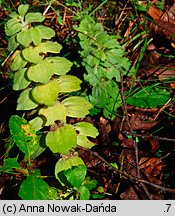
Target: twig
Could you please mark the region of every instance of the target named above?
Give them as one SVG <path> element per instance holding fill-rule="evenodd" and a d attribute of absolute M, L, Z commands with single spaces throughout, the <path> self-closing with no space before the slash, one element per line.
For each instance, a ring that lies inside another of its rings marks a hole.
<path fill-rule="evenodd" d="M 93 152 L 92 150 L 82 147 L 79 146 L 78 148 L 83 150 L 86 151 L 90 152 L 91 154 L 98 158 L 103 162 L 112 170 L 118 173 L 122 174 L 123 178 L 130 180 L 131 182 L 147 184 L 148 185 L 161 190 L 167 192 L 174 193 L 175 195 L 175 189 L 173 189 L 161 186 L 150 182 L 130 175 L 124 171 L 118 169 L 114 167 L 107 161 L 101 156 L 96 152 Z"/>
<path fill-rule="evenodd" d="M 159 140 L 171 142 L 175 142 L 175 139 L 168 138 L 164 137 L 162 137 L 151 135 L 145 135 L 139 134 L 135 133 L 137 134 L 132 134 L 131 132 L 127 131 L 123 131 L 124 134 L 128 135 L 132 135 L 134 137 L 141 137 L 142 139 L 149 140 L 150 139 Z"/>
<path fill-rule="evenodd" d="M 165 104 L 161 107 L 156 115 L 153 120 L 156 120 L 159 115 L 167 106 L 172 99 L 171 97 Z"/>

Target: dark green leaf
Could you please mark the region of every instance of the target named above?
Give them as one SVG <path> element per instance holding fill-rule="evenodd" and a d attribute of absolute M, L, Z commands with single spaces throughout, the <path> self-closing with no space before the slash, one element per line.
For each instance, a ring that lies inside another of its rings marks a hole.
<path fill-rule="evenodd" d="M 39 144 L 38 141 L 39 141 L 35 131 L 31 125 L 27 123 L 27 121 L 26 120 L 21 118 L 18 116 L 15 115 L 11 117 L 9 122 L 10 132 L 16 144 L 19 148 L 28 158 L 28 160 L 29 160 L 31 156 L 35 151 Z"/>
<path fill-rule="evenodd" d="M 79 191 L 80 196 L 80 200 L 89 200 L 90 196 L 90 193 L 88 189 L 84 186 L 79 186 L 81 187 L 77 188 L 78 193 Z"/>
<path fill-rule="evenodd" d="M 147 86 L 147 87 L 141 90 L 132 96 L 128 98 L 126 102 L 129 104 L 143 108 L 153 108 L 164 105 L 168 100 L 170 96 L 170 92 L 165 89 L 166 88 L 162 88 L 155 86 Z"/>
<path fill-rule="evenodd" d="M 46 182 L 42 179 L 41 179 L 35 175 L 30 175 L 23 181 L 20 187 L 20 189 L 18 195 L 24 200 L 49 200 L 57 197 L 56 192 L 55 190 L 54 194 L 53 196 L 53 191 L 51 191 L 51 189 Z M 43 211 L 44 213 L 44 208 Z"/>
<path fill-rule="evenodd" d="M 86 175 L 87 170 L 86 166 L 82 165 L 80 165 L 76 167 L 73 167 L 70 169 L 64 171 L 64 174 L 69 182 L 70 182 L 72 186 L 76 187 L 80 187 Z"/>

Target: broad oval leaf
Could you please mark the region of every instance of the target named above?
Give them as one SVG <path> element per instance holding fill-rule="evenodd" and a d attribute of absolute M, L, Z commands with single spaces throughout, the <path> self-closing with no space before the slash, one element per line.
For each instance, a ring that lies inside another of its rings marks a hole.
<path fill-rule="evenodd" d="M 79 131 L 79 134 L 95 138 L 97 137 L 99 133 L 96 127 L 93 126 L 93 124 L 86 122 L 79 122 L 75 124 L 75 129 Z"/>
<path fill-rule="evenodd" d="M 12 36 L 16 34 L 17 33 L 22 30 L 23 27 L 21 23 L 18 23 L 20 22 L 16 19 L 13 19 L 9 20 L 6 26 L 5 31 L 7 36 Z"/>
<path fill-rule="evenodd" d="M 91 142 L 85 135 L 78 134 L 77 137 L 77 145 L 82 146 L 82 147 L 90 149 L 94 146 L 95 146 L 95 143 Z"/>
<path fill-rule="evenodd" d="M 13 90 L 21 90 L 26 88 L 31 82 L 30 79 L 29 81 L 26 75 L 27 68 L 22 68 L 22 69 L 17 71 L 14 75 L 14 79 L 13 83 L 14 81 L 13 86 Z"/>
<path fill-rule="evenodd" d="M 59 91 L 59 87 L 56 81 L 57 80 L 53 80 L 46 84 L 40 85 L 37 86 L 33 88 L 32 93 L 32 95 L 34 99 L 37 103 L 42 104 L 49 106 L 52 106 L 55 102 L 57 100 Z"/>
<path fill-rule="evenodd" d="M 34 27 L 40 30 L 41 34 L 41 38 L 46 39 L 51 39 L 54 35 L 55 37 L 55 31 L 52 29 L 46 26 L 40 25 L 36 27 Z"/>
<path fill-rule="evenodd" d="M 14 25 L 19 23 L 20 21 L 18 18 L 18 14 L 17 17 L 15 17 L 11 19 L 8 20 L 5 26 L 5 31 L 12 28 Z"/>
<path fill-rule="evenodd" d="M 32 42 L 32 39 L 30 31 L 31 30 L 25 29 L 24 30 L 18 33 L 17 36 L 17 41 L 25 47 L 28 47 L 31 42 Z"/>
<path fill-rule="evenodd" d="M 90 197 L 90 193 L 88 189 L 84 186 L 80 186 L 77 190 L 79 192 L 80 196 L 80 200 L 89 200 Z"/>
<path fill-rule="evenodd" d="M 42 39 L 42 35 L 41 37 L 42 34 L 40 30 L 36 27 L 34 28 L 30 28 L 29 32 L 30 31 L 31 38 L 35 46 L 37 46 L 41 43 Z"/>
<path fill-rule="evenodd" d="M 18 147 L 25 155 L 28 159 L 29 161 L 31 156 L 39 145 L 38 138 L 35 131 L 31 125 L 24 119 L 23 119 L 18 116 L 15 115 L 11 117 L 9 122 L 10 132 L 13 138 L 13 139 Z"/>
<path fill-rule="evenodd" d="M 20 16 L 24 17 L 26 14 L 29 8 L 29 4 L 23 4 L 18 7 L 18 12 Z"/>
<path fill-rule="evenodd" d="M 54 70 L 54 74 L 59 75 L 65 75 L 70 69 L 73 63 L 65 58 L 63 57 L 48 57 L 47 59 L 53 64 Z"/>
<path fill-rule="evenodd" d="M 70 182 L 72 186 L 76 187 L 80 187 L 82 185 L 83 181 L 85 178 L 87 171 L 87 169 L 85 165 L 78 165 L 80 166 L 73 167 L 70 169 L 64 171 L 64 175 L 65 175 L 68 181 L 69 182 Z"/>
<path fill-rule="evenodd" d="M 77 91 L 81 89 L 80 85 L 82 82 L 81 80 L 74 76 L 70 75 L 61 75 L 57 80 L 60 88 L 60 92 L 66 93 L 67 92 L 72 92 Z"/>
<path fill-rule="evenodd" d="M 40 116 L 37 116 L 37 117 L 29 121 L 29 124 L 33 126 L 32 127 L 36 130 L 34 131 L 37 131 L 44 127 L 45 123 L 44 119 Z"/>
<path fill-rule="evenodd" d="M 52 66 L 49 61 L 45 60 L 43 60 L 43 61 L 37 64 L 38 65 L 30 66 L 27 72 L 27 75 L 29 79 L 35 82 L 43 83 L 44 84 L 48 83 L 50 79 L 54 73 L 53 68 L 52 70 Z"/>
<path fill-rule="evenodd" d="M 45 56 L 40 55 L 40 52 L 42 52 L 42 50 L 39 50 L 38 47 L 33 48 L 31 45 L 30 47 L 26 48 L 22 51 L 23 56 L 26 61 L 37 64 L 37 63 L 41 62 L 44 57 Z"/>
<path fill-rule="evenodd" d="M 58 197 L 56 190 L 55 189 L 53 193 L 53 189 L 42 179 L 35 175 L 29 175 L 31 176 L 27 176 L 27 177 L 22 183 L 20 187 L 18 195 L 20 196 L 22 200 L 46 200 L 57 199 Z M 40 211 L 43 211 L 44 213 L 44 207 L 42 206 L 40 206 Z"/>
<path fill-rule="evenodd" d="M 17 101 L 17 110 L 30 110 L 36 108 L 38 105 L 38 103 L 34 102 L 34 100 L 32 98 L 31 92 L 32 88 L 27 88 L 29 89 L 24 90 L 20 95 Z"/>
<path fill-rule="evenodd" d="M 62 45 L 56 42 L 48 41 L 44 43 L 41 44 L 44 46 L 43 52 L 45 53 L 49 52 L 50 53 L 60 53 L 61 48 L 62 50 Z"/>
<path fill-rule="evenodd" d="M 46 124 L 44 125 L 48 126 L 52 124 L 54 124 L 55 121 L 58 120 L 65 122 L 66 122 L 66 109 L 64 105 L 59 103 L 55 103 L 54 105 L 49 107 L 45 107 L 41 109 L 40 110 L 38 114 L 41 115 L 43 115 L 46 119 Z"/>
<path fill-rule="evenodd" d="M 25 66 L 27 63 L 23 58 L 21 54 L 21 51 L 17 50 L 14 54 L 14 56 L 13 54 L 14 59 L 12 63 L 10 68 L 12 69 L 10 70 L 17 71 L 15 70 L 19 70 L 24 67 L 25 67 Z"/>
<path fill-rule="evenodd" d="M 28 25 L 29 24 L 33 22 L 40 22 L 44 21 L 45 18 L 41 13 L 37 12 L 32 12 L 28 13 L 25 17 L 25 21 Z"/>
<path fill-rule="evenodd" d="M 73 168 L 71 167 L 75 167 L 81 165 L 85 165 L 82 159 L 76 155 L 74 155 L 68 158 L 64 159 L 63 158 L 59 160 L 56 164 L 55 169 L 55 175 L 58 180 L 59 180 L 58 175 L 60 172 Z"/>
<path fill-rule="evenodd" d="M 72 125 L 64 125 L 63 127 L 57 128 L 53 131 L 49 131 L 46 137 L 46 145 L 50 148 L 53 153 L 67 154 L 71 148 L 75 148 L 77 144 L 77 136 L 76 132 L 73 127 Z"/>
<path fill-rule="evenodd" d="M 170 96 L 170 92 L 165 89 L 166 88 L 161 88 L 154 86 L 147 86 L 147 87 L 141 90 L 132 96 L 127 99 L 126 102 L 129 104 L 143 108 L 155 108 L 155 107 L 164 105 L 168 100 Z"/>
<path fill-rule="evenodd" d="M 63 104 L 65 105 L 67 112 L 67 116 L 71 117 L 75 117 L 82 118 L 86 116 L 88 113 L 89 115 L 89 110 L 94 106 L 83 97 L 75 96 L 71 96 L 73 97 L 69 97 L 63 100 L 62 103 Z"/>
<path fill-rule="evenodd" d="M 8 51 L 10 51 L 10 52 L 15 50 L 18 46 L 19 44 L 16 39 L 16 35 L 15 35 L 11 37 L 10 38 L 8 42 Z"/>

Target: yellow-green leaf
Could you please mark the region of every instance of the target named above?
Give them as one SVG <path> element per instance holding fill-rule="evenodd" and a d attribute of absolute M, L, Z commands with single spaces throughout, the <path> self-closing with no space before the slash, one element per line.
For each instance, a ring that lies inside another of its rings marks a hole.
<path fill-rule="evenodd" d="M 60 92 L 66 93 L 67 92 L 73 92 L 81 89 L 80 85 L 82 81 L 76 77 L 71 75 L 61 75 L 57 80 L 60 88 Z"/>
<path fill-rule="evenodd" d="M 40 25 L 36 27 L 36 28 L 40 30 L 41 34 L 41 37 L 44 39 L 50 39 L 55 35 L 55 31 L 52 29 L 46 26 Z"/>
<path fill-rule="evenodd" d="M 29 81 L 26 75 L 27 68 L 22 68 L 22 69 L 17 71 L 14 75 L 14 79 L 13 83 L 14 81 L 13 86 L 13 90 L 21 90 L 26 88 L 31 82 L 30 79 Z"/>
<path fill-rule="evenodd" d="M 18 7 L 18 12 L 20 16 L 24 17 L 26 14 L 29 8 L 29 4 L 23 4 Z"/>
<path fill-rule="evenodd" d="M 33 89 L 29 88 L 25 90 L 20 94 L 20 95 L 17 101 L 17 110 L 30 110 L 36 108 L 38 105 L 38 103 L 34 102 L 33 98 L 32 100 L 31 90 Z"/>
<path fill-rule="evenodd" d="M 53 64 L 54 70 L 55 68 L 54 74 L 59 75 L 65 75 L 70 69 L 73 63 L 65 58 L 61 57 L 48 57 L 47 59 Z"/>
<path fill-rule="evenodd" d="M 49 131 L 46 137 L 46 144 L 50 149 L 53 153 L 67 154 L 71 148 L 75 148 L 77 144 L 77 135 L 75 130 L 72 125 L 64 125 L 63 127 L 57 128 L 53 131 Z"/>
<path fill-rule="evenodd" d="M 40 85 L 37 86 L 33 88 L 32 93 L 32 95 L 34 99 L 37 103 L 42 104 L 49 106 L 52 106 L 55 102 L 57 100 L 59 89 L 59 87 L 56 81 L 57 80 L 53 80 L 46 84 Z"/>
<path fill-rule="evenodd" d="M 75 96 L 71 96 L 73 97 L 69 97 L 63 100 L 62 102 L 65 106 L 67 111 L 67 116 L 81 118 L 85 117 L 88 113 L 89 115 L 89 109 L 90 109 L 94 106 L 83 97 Z"/>
<path fill-rule="evenodd" d="M 75 129 L 79 131 L 79 134 L 95 138 L 97 137 L 99 133 L 97 129 L 97 128 L 94 127 L 93 124 L 86 122 L 78 122 L 80 123 L 76 123 L 75 128 Z"/>
<path fill-rule="evenodd" d="M 44 125 L 48 126 L 52 124 L 54 124 L 55 121 L 58 120 L 65 122 L 66 122 L 66 110 L 64 105 L 59 103 L 55 103 L 53 106 L 47 107 L 45 107 L 41 109 L 40 108 L 39 115 L 43 115 L 46 119 L 46 124 Z"/>
<path fill-rule="evenodd" d="M 29 24 L 33 22 L 42 22 L 45 18 L 41 13 L 37 12 L 30 12 L 32 13 L 28 13 L 25 17 L 25 21 L 28 25 Z"/>
<path fill-rule="evenodd" d="M 50 79 L 54 73 L 54 69 L 53 71 L 52 66 L 50 62 L 46 60 L 43 60 L 43 61 L 37 64 L 38 65 L 30 66 L 27 72 L 27 75 L 29 79 L 35 82 L 43 83 L 44 84 L 48 83 Z"/>
<path fill-rule="evenodd" d="M 37 63 L 41 62 L 44 57 L 45 56 L 40 55 L 40 50 L 38 50 L 36 46 L 34 49 L 31 45 L 30 47 L 26 48 L 22 51 L 23 56 L 26 61 L 37 64 Z"/>
<path fill-rule="evenodd" d="M 40 130 L 45 124 L 45 122 L 43 118 L 44 117 L 38 116 L 37 117 L 29 121 L 29 124 L 32 125 L 32 126 L 35 130 L 36 131 Z"/>
<path fill-rule="evenodd" d="M 25 47 L 28 47 L 32 40 L 30 30 L 26 29 L 22 31 L 17 34 L 17 41 Z"/>
<path fill-rule="evenodd" d="M 14 59 L 11 65 L 11 70 L 15 71 L 20 69 L 24 67 L 26 67 L 24 66 L 28 63 L 22 58 L 21 51 L 17 50 L 14 54 L 13 57 L 14 55 Z"/>
<path fill-rule="evenodd" d="M 89 149 L 93 147 L 95 144 L 96 143 L 94 143 L 89 140 L 88 139 L 85 135 L 78 134 L 77 137 L 77 145 L 87 148 L 89 148 Z"/>

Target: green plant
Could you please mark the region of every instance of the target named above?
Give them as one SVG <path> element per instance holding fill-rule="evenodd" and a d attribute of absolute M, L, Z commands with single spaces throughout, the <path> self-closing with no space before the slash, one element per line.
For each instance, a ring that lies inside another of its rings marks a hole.
<path fill-rule="evenodd" d="M 91 94 L 88 96 L 91 102 L 96 108 L 104 110 L 103 111 L 104 116 L 110 119 L 114 119 L 116 115 L 117 108 L 121 106 L 122 102 L 119 90 L 118 84 L 121 80 L 121 71 L 124 76 L 135 76 L 135 69 L 131 64 L 128 58 L 124 57 L 125 53 L 122 47 L 117 40 L 118 37 L 107 34 L 104 30 L 101 24 L 95 22 L 93 18 L 89 16 L 85 16 L 81 21 L 79 26 L 73 27 L 79 32 L 78 35 L 80 40 L 80 44 L 82 49 L 80 52 L 83 61 L 82 63 L 85 67 L 87 72 L 84 76 L 85 80 L 92 86 Z"/>
<path fill-rule="evenodd" d="M 20 170 L 27 177 L 20 186 L 19 195 L 22 199 L 89 199 L 90 195 L 89 190 L 93 189 L 96 185 L 96 181 L 85 178 L 87 170 L 83 161 L 78 155 L 75 147 L 80 146 L 90 148 L 95 145 L 87 137 L 95 138 L 98 134 L 97 129 L 91 124 L 87 122 L 79 122 L 71 125 L 67 121 L 68 118 L 84 118 L 93 106 L 84 97 L 76 96 L 71 96 L 71 93 L 80 90 L 81 80 L 76 77 L 67 74 L 73 64 L 65 58 L 58 56 L 58 54 L 62 48 L 60 44 L 51 40 L 54 37 L 55 33 L 52 29 L 41 24 L 45 18 L 40 12 L 28 12 L 29 4 L 18 6 L 18 13 L 14 12 L 10 15 L 11 19 L 6 23 L 5 30 L 6 34 L 9 38 L 8 47 L 9 51 L 13 53 L 12 58 L 11 70 L 14 71 L 13 90 L 22 91 L 17 101 L 17 109 L 26 113 L 30 117 L 30 121 L 27 121 L 22 117 L 15 115 L 10 118 L 9 126 L 13 142 L 11 142 L 9 151 L 13 149 L 15 145 L 19 148 L 19 154 L 24 156 L 21 162 L 18 157 L 10 158 L 10 151 L 8 156 L 5 160 L 1 171 L 6 172 L 16 172 Z M 33 168 L 33 160 L 41 154 L 48 146 L 52 152 L 61 156 L 55 166 L 55 176 L 62 187 L 58 190 L 57 188 L 51 187 L 43 180 L 40 170 Z"/>

